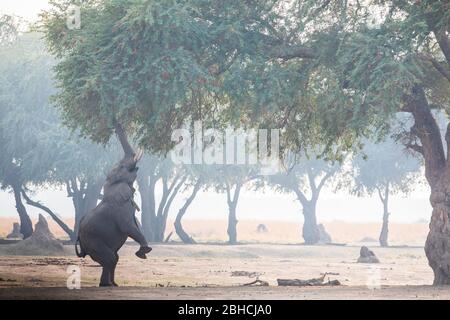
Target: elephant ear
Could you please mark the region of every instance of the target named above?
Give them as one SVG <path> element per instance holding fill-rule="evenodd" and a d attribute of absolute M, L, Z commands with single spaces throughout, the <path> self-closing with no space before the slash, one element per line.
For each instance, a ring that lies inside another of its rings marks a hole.
<path fill-rule="evenodd" d="M 115 202 L 120 204 L 128 201 L 133 198 L 133 193 L 131 189 L 128 184 L 124 183 L 120 183 L 119 185 L 118 183 L 116 190 L 114 190 L 114 192 L 113 197 Z"/>

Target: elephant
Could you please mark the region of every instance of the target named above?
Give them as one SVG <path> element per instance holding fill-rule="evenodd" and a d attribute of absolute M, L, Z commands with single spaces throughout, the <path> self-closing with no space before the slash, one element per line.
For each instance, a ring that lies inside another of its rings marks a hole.
<path fill-rule="evenodd" d="M 88 213 L 81 219 L 77 241 L 75 245 L 75 250 L 78 257 L 84 257 L 88 255 L 103 267 L 99 286 L 117 286 L 115 279 L 115 271 L 119 258 L 118 251 L 124 244 L 129 236 L 141 246 L 135 254 L 142 259 L 146 259 L 146 254 L 153 250 L 149 246 L 137 223 L 135 215 L 136 209 L 139 209 L 133 199 L 135 191 L 133 185 L 137 177 L 137 164 L 142 156 L 142 151 L 135 153 L 129 144 L 121 124 L 116 124 L 116 131 L 125 153 L 124 157 L 119 163 L 108 175 L 103 188 L 103 197 L 98 206 Z"/>

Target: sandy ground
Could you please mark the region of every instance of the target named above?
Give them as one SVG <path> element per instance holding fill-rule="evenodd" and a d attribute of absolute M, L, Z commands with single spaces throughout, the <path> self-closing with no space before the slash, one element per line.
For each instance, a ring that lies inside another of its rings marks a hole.
<path fill-rule="evenodd" d="M 4 255 L 5 246 L 0 246 L 0 299 L 26 299 L 30 298 L 47 299 L 362 299 L 450 299 L 450 287 L 433 288 L 429 286 L 432 282 L 432 272 L 428 266 L 422 247 L 414 247 L 372 248 L 380 259 L 380 264 L 362 264 L 356 263 L 360 246 L 317 246 L 258 244 L 233 246 L 217 245 L 177 245 L 173 244 L 155 245 L 147 260 L 140 260 L 133 255 L 138 247 L 128 244 L 120 252 L 121 257 L 116 273 L 117 281 L 121 287 L 113 289 L 97 288 L 101 269 L 88 258 L 78 259 L 72 255 L 72 247 L 66 247 L 67 255 L 60 257 L 14 256 Z M 291 278 L 306 279 L 318 277 L 325 272 L 330 273 L 326 279 L 338 279 L 343 285 L 334 287 L 277 287 L 276 278 Z M 66 289 L 67 269 L 71 265 L 80 266 L 82 290 L 70 290 Z M 270 283 L 270 287 L 249 287 L 243 285 L 252 281 L 257 277 Z M 246 271 L 249 276 L 235 276 L 235 271 Z"/>
<path fill-rule="evenodd" d="M 379 223 L 351 224 L 338 221 L 325 223 L 325 227 L 335 242 L 346 246 L 301 246 L 300 227 L 297 223 L 269 221 L 239 221 L 238 228 L 240 246 L 226 246 L 226 221 L 212 221 L 188 220 L 184 222 L 185 229 L 201 244 L 195 245 L 184 245 L 177 243 L 155 245 L 147 260 L 141 260 L 134 256 L 137 247 L 130 242 L 120 252 L 121 257 L 115 274 L 120 288 L 97 288 L 101 269 L 90 258 L 80 259 L 74 256 L 72 246 L 66 246 L 63 256 L 17 256 L 8 245 L 0 245 L 0 299 L 223 299 L 450 299 L 450 287 L 435 288 L 430 286 L 433 276 L 426 259 L 423 248 L 428 228 L 427 223 L 403 224 L 390 224 L 390 243 L 395 246 L 388 248 L 379 248 L 377 242 L 359 242 L 363 237 L 378 239 Z M 277 279 L 282 278 L 310 279 L 319 277 L 328 272 L 326 279 L 339 281 L 342 285 L 334 287 L 277 287 Z M 360 264 L 356 262 L 362 244 L 370 246 L 380 259 L 381 264 Z M 65 285 L 68 277 L 67 269 L 72 266 L 80 267 L 82 290 L 68 290 Z M 0 218 L 0 237 L 6 235 L 16 218 Z M 244 286 L 257 278 L 268 282 L 270 287 L 254 287 Z M 64 233 L 49 219 L 50 229 L 60 238 L 64 238 Z M 255 232 L 258 223 L 264 223 L 269 231 L 265 233 Z M 167 235 L 171 232 L 172 225 L 169 221 Z M 176 241 L 177 237 L 173 235 L 172 240 Z"/>

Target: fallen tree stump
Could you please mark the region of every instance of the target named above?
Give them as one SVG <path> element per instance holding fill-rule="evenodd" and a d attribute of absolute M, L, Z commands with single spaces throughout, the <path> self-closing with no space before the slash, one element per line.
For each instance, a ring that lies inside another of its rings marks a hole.
<path fill-rule="evenodd" d="M 362 246 L 360 250 L 360 255 L 357 261 L 357 263 L 380 263 L 379 259 L 377 257 L 373 251 L 369 250 L 366 246 Z"/>
<path fill-rule="evenodd" d="M 337 280 L 331 280 L 325 281 L 325 278 L 327 274 L 326 272 L 324 275 L 318 278 L 314 278 L 306 280 L 296 279 L 277 279 L 278 286 L 337 286 L 342 284 Z"/>

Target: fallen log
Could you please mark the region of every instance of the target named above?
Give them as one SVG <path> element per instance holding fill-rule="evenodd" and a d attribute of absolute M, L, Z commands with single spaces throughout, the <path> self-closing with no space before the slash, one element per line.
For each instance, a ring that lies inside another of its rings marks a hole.
<path fill-rule="evenodd" d="M 262 280 L 257 279 L 249 283 L 243 284 L 243 286 L 269 286 L 269 283 L 266 281 L 264 281 Z"/>
<path fill-rule="evenodd" d="M 277 279 L 278 286 L 334 286 L 341 285 L 341 283 L 337 280 L 331 280 L 325 281 L 325 278 L 327 274 L 326 272 L 324 275 L 318 278 L 314 278 L 306 280 L 298 279 Z"/>

